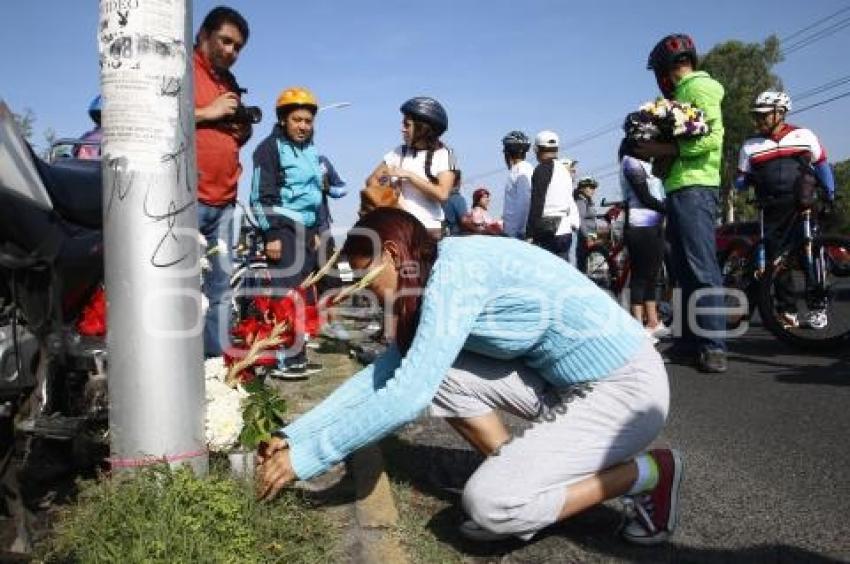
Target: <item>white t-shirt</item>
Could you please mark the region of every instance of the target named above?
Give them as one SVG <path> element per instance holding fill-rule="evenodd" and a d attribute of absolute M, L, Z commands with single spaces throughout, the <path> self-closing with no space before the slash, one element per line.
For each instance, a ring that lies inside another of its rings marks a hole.
<path fill-rule="evenodd" d="M 532 187 L 531 180 L 534 169 L 531 164 L 523 160 L 511 167 L 505 189 L 503 216 L 505 234 L 511 237 L 525 238 L 526 224 L 529 210 Z"/>
<path fill-rule="evenodd" d="M 578 209 L 572 194 L 572 178 L 568 168 L 556 159 L 553 163 L 553 171 L 547 192 L 542 215 L 546 217 L 564 217 L 555 235 L 564 235 L 579 227 Z"/>
<path fill-rule="evenodd" d="M 439 201 L 431 198 L 412 185 L 410 181 L 406 179 L 401 181 L 401 202 L 402 208 L 412 214 L 428 229 L 441 228 L 444 216 L 442 207 Z M 400 146 L 384 156 L 384 162 L 389 166 L 398 167 L 415 174 L 427 180 L 425 165 L 428 151 L 424 150 L 414 151 Z M 445 146 L 434 151 L 430 168 L 431 176 L 436 177 L 443 172 L 457 169 L 453 151 Z"/>

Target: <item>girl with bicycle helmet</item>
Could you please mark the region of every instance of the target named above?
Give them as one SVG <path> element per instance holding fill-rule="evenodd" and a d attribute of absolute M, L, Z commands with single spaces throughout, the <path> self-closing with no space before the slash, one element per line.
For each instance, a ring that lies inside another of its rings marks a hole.
<path fill-rule="evenodd" d="M 385 156 L 367 180 L 367 185 L 394 182 L 400 191 L 399 203 L 401 207 L 412 214 L 438 239 L 442 234 L 444 214 L 441 204 L 449 198 L 455 179 L 455 172 L 458 167 L 452 150 L 441 142 L 440 137 L 448 128 L 448 118 L 444 107 L 434 98 L 421 96 L 408 99 L 400 108 L 403 117 L 401 131 L 404 143 Z"/>
<path fill-rule="evenodd" d="M 274 272 L 273 285 L 283 295 L 289 289 L 297 287 L 315 267 L 316 261 L 318 222 L 323 190 L 323 172 L 318 152 L 313 142 L 315 117 L 318 110 L 318 102 L 314 94 L 306 88 L 292 87 L 282 91 L 277 100 L 276 109 L 278 120 L 269 136 L 260 143 L 253 154 L 254 169 L 250 199 L 252 210 L 264 235 L 266 255 Z M 306 357 L 303 343 L 296 343 L 285 357 L 279 359 L 278 369 L 271 374 L 283 378 L 298 378 L 306 375 Z"/>
<path fill-rule="evenodd" d="M 652 163 L 633 156 L 634 141 L 655 139 L 659 133 L 659 129 L 644 120 L 638 111 L 627 115 L 624 125 L 625 136 L 619 148 L 620 171 L 620 184 L 626 212 L 624 231 L 625 244 L 630 258 L 631 272 L 629 286 L 632 315 L 645 326 L 647 332 L 655 339 L 668 336 L 671 332 L 659 319 L 656 297 L 657 284 L 664 253 L 663 221 L 664 205 L 664 187 L 661 179 L 652 174 Z"/>

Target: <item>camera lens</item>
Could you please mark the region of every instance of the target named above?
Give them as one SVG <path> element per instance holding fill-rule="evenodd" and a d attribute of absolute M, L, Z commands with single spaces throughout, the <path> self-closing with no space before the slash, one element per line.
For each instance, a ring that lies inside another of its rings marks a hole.
<path fill-rule="evenodd" d="M 246 114 L 252 124 L 256 124 L 261 122 L 262 118 L 262 112 L 260 108 L 256 106 L 246 106 L 245 109 Z"/>

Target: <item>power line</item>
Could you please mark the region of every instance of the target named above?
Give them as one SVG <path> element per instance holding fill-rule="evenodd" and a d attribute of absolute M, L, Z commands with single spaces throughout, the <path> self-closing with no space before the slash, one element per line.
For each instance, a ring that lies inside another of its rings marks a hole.
<path fill-rule="evenodd" d="M 848 17 L 825 28 L 788 46 L 781 51 L 781 55 L 784 56 L 791 54 L 838 32 L 847 27 L 850 26 L 850 17 Z"/>
<path fill-rule="evenodd" d="M 849 10 L 850 10 L 850 6 L 847 6 L 834 13 L 824 17 L 793 33 L 785 37 L 780 39 L 780 43 L 784 43 L 795 37 L 796 37 L 806 32 L 840 14 Z"/>
<path fill-rule="evenodd" d="M 490 177 L 495 175 L 499 173 L 504 173 L 508 170 L 504 167 L 478 174 L 462 180 L 462 186 L 471 185 L 476 183 L 482 180 Z"/>
<path fill-rule="evenodd" d="M 792 98 L 797 101 L 802 100 L 832 89 L 836 87 L 850 82 L 850 75 L 846 75 L 844 76 L 833 80 L 800 93 L 792 95 Z"/>
<path fill-rule="evenodd" d="M 621 127 L 622 123 L 621 121 L 617 120 L 602 126 L 590 132 L 564 142 L 564 146 L 573 147 L 605 135 L 610 132 L 615 131 Z"/>
<path fill-rule="evenodd" d="M 607 175 L 615 171 L 619 171 L 619 163 L 609 163 L 609 164 L 598 166 L 594 168 L 588 170 L 582 175 L 587 176 L 601 177 L 603 175 Z"/>
<path fill-rule="evenodd" d="M 782 56 L 791 54 L 838 32 L 850 25 L 850 16 L 815 32 L 794 42 L 781 51 Z M 562 146 L 572 148 L 608 134 L 620 128 L 621 123 L 618 119 L 587 133 L 566 141 Z M 835 17 L 850 10 L 849 5 L 831 14 L 823 17 L 787 36 L 780 39 L 780 43 L 786 43 L 790 40 L 812 30 Z M 803 100 L 832 89 L 850 81 L 850 74 L 843 77 L 810 89 L 795 96 L 795 100 Z M 595 175 L 599 180 L 619 173 L 619 164 L 597 167 L 587 172 L 588 177 Z M 505 171 L 504 167 L 473 176 L 463 182 L 465 186 Z M 796 110 L 790 113 L 795 114 L 832 102 L 850 95 L 850 91 L 834 97 Z"/>
<path fill-rule="evenodd" d="M 798 114 L 808 110 L 814 108 L 831 103 L 840 99 L 850 96 L 850 91 L 848 91 L 830 98 L 790 112 L 790 114 Z"/>

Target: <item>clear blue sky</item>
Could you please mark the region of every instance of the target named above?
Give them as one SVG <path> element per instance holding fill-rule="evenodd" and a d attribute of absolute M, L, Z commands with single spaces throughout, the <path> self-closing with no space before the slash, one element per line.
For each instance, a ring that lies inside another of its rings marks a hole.
<path fill-rule="evenodd" d="M 563 0 L 435 0 L 417 3 L 373 0 L 304 2 L 248 0 L 231 2 L 251 24 L 251 37 L 233 71 L 249 92 L 244 101 L 262 106 L 266 118 L 241 154 L 248 172 L 253 146 L 270 131 L 275 97 L 286 86 L 303 85 L 312 89 L 323 103 L 348 101 L 352 107 L 321 113 L 317 132 L 317 147 L 331 158 L 352 189 L 348 197 L 333 204 L 338 226 L 351 225 L 358 200 L 357 188 L 385 152 L 400 142 L 398 105 L 411 96 L 425 94 L 439 98 L 449 110 L 450 126 L 445 139 L 456 151 L 466 180 L 492 173 L 479 181 L 494 190 L 494 212 L 500 213 L 504 173 L 499 140 L 510 129 L 523 129 L 530 135 L 541 129 L 554 129 L 566 142 L 621 120 L 625 113 L 658 93 L 651 73 L 645 70 L 647 52 L 663 34 L 681 31 L 691 33 L 702 52 L 725 40 L 761 41 L 773 32 L 782 38 L 849 5 L 846 0 L 774 1 L 721 0 L 704 3 L 620 0 L 579 2 Z M 47 0 L 40 2 L 4 2 L 5 48 L 0 61 L 0 96 L 17 112 L 29 107 L 36 113 L 36 143 L 42 142 L 42 132 L 50 126 L 61 136 L 76 136 L 91 127 L 85 110 L 100 85 L 96 38 L 98 1 Z M 788 56 L 776 69 L 792 96 L 849 74 L 850 26 Z M 801 114 L 794 120 L 817 131 L 833 161 L 850 157 L 850 97 Z M 619 135 L 614 131 L 590 142 L 564 148 L 564 154 L 580 159 L 580 174 L 605 169 L 614 162 Z M 220 2 L 194 1 L 195 29 L 207 11 Z M 616 197 L 616 176 L 603 178 L 601 196 Z M 800 103 L 804 105 L 850 90 L 847 84 Z M 251 175 L 244 173 L 239 192 L 244 198 Z M 833 23 L 850 16 L 846 10 Z M 468 198 L 475 185 L 463 189 Z"/>

